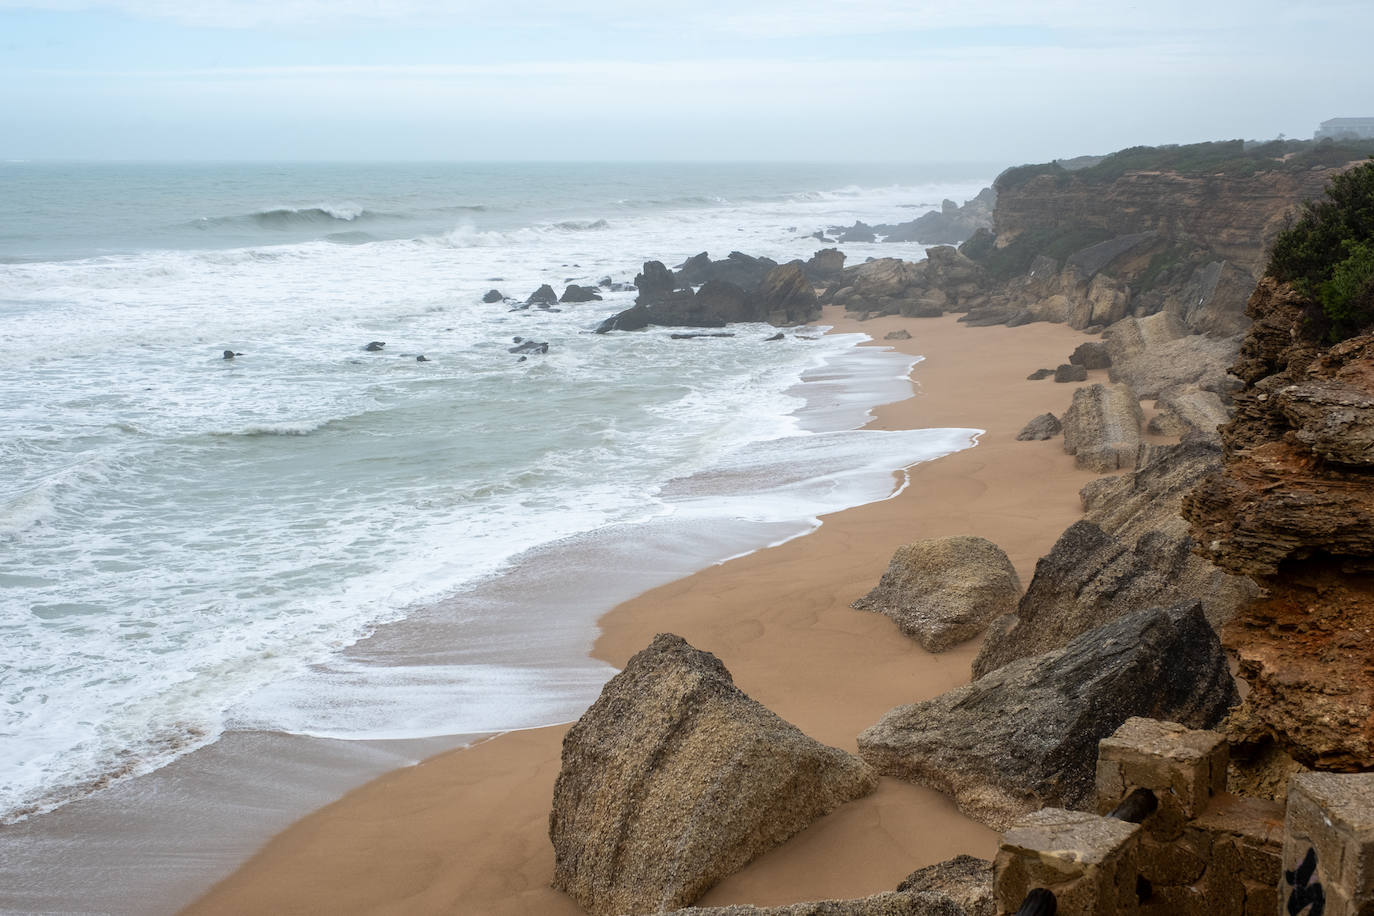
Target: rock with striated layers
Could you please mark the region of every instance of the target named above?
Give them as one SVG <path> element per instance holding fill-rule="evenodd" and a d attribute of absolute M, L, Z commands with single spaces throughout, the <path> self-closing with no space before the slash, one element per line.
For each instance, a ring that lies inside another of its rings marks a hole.
<path fill-rule="evenodd" d="M 1086 632 L 1141 609 L 1174 604 L 1202 597 L 1205 611 L 1217 626 L 1235 612 L 1236 605 L 1254 594 L 1247 580 L 1231 577 L 1193 554 L 1194 545 L 1186 530 L 1147 531 L 1134 542 L 1107 533 L 1091 521 L 1079 521 L 1065 530 L 1048 555 L 1038 561 L 1034 577 L 1013 616 L 993 624 L 973 664 L 973 677 L 980 677 L 1018 659 L 1059 648 Z"/>
<path fill-rule="evenodd" d="M 1062 419 L 1065 451 L 1075 457 L 1077 467 L 1101 473 L 1134 467 L 1138 456 L 1143 413 L 1133 390 L 1127 385 L 1105 385 L 1098 383 L 1075 390 L 1072 404 Z"/>
<path fill-rule="evenodd" d="M 897 548 L 878 586 L 852 605 L 855 609 L 879 612 L 893 619 L 904 634 L 918 641 L 928 652 L 940 652 L 978 636 L 993 619 L 1014 609 L 1022 588 L 1009 558 L 999 547 L 986 539 L 970 536 L 953 536 L 919 541 Z"/>
<path fill-rule="evenodd" d="M 927 785 L 952 796 L 963 812 L 999 830 L 1017 818 L 1042 806 L 1084 807 L 1093 802 L 1097 743 L 1134 715 L 1163 719 L 1198 728 L 1212 727 L 1237 700 L 1223 650 L 1198 603 L 1138 611 L 1077 637 L 1064 648 L 1011 663 L 971 683 L 927 701 L 893 709 L 858 737 L 860 755 L 882 773 Z"/>
<path fill-rule="evenodd" d="M 745 905 L 691 908 L 673 911 L 679 916 L 976 916 L 947 895 L 937 893 L 912 891 L 908 892 L 889 892 L 858 899 L 815 901 L 772 907 Z"/>
<path fill-rule="evenodd" d="M 1230 412 L 1220 396 L 1214 392 L 1195 389 L 1177 389 L 1162 396 L 1155 402 L 1156 414 L 1147 425 L 1147 431 L 1153 434 L 1176 436 L 1190 436 L 1219 444 L 1219 427 L 1230 420 Z"/>
<path fill-rule="evenodd" d="M 820 308 L 813 288 L 807 276 L 805 266 L 799 259 L 773 268 L 758 289 L 758 309 L 767 320 L 776 325 L 788 325 L 801 324 L 820 317 Z"/>
<path fill-rule="evenodd" d="M 1109 377 L 1112 381 L 1129 384 L 1141 398 L 1157 398 L 1169 390 L 1184 387 L 1195 387 L 1227 395 L 1237 387 L 1227 371 L 1240 349 L 1240 338 L 1212 338 L 1189 333 L 1188 329 L 1173 313 L 1160 313 L 1143 318 L 1127 317 L 1113 324 L 1107 331 L 1106 341 L 1111 362 Z"/>
<path fill-rule="evenodd" d="M 1374 467 L 1374 384 L 1370 384 L 1374 379 L 1362 379 L 1363 384 L 1334 379 L 1301 383 L 1280 389 L 1276 396 L 1276 404 L 1294 431 L 1294 438 L 1319 458 L 1342 465 L 1364 468 Z M 1374 376 L 1374 359 L 1366 362 Z"/>
<path fill-rule="evenodd" d="M 959 855 L 952 859 L 917 870 L 907 877 L 898 887 L 898 891 L 921 891 L 946 895 L 963 907 L 968 916 L 997 916 L 994 894 L 992 862 L 968 855 Z"/>
<path fill-rule="evenodd" d="M 1061 421 L 1051 413 L 1046 413 L 1033 418 L 1016 436 L 1017 441 L 1044 441 L 1060 434 L 1062 427 Z"/>
<path fill-rule="evenodd" d="M 656 912 L 687 906 L 718 881 L 845 802 L 870 793 L 877 785 L 872 769 L 845 752 L 818 743 L 738 690 L 721 661 L 670 634 L 660 634 L 606 685 L 597 701 L 566 734 L 549 825 L 555 856 L 554 884 L 594 916 Z"/>

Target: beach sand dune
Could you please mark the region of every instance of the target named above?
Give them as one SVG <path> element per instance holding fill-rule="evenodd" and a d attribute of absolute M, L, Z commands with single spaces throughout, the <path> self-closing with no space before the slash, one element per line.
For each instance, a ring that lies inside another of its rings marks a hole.
<path fill-rule="evenodd" d="M 821 528 L 804 537 L 705 570 L 627 601 L 603 617 L 594 655 L 619 666 L 660 632 L 673 632 L 721 658 L 742 690 L 819 740 L 854 752 L 856 735 L 894 705 L 929 698 L 966 681 L 977 640 L 938 656 L 926 653 L 884 616 L 852 610 L 849 604 L 875 586 L 896 546 L 921 538 L 959 534 L 984 536 L 1006 550 L 1025 585 L 1061 531 L 1081 515 L 1077 490 L 1097 475 L 1076 469 L 1058 439 L 1019 443 L 1014 436 L 1030 418 L 1047 411 L 1062 415 L 1074 386 L 1025 379 L 1032 370 L 1062 363 L 1085 336 L 1063 325 L 968 328 L 951 316 L 935 319 L 880 318 L 860 324 L 828 309 L 825 322 L 925 358 L 914 370 L 915 396 L 875 411 L 874 428 L 974 427 L 986 430 L 977 447 L 917 466 L 899 496 L 826 517 Z M 187 913 L 579 914 L 571 900 L 552 889 L 553 853 L 546 831 L 564 726 L 508 734 L 387 774 L 292 826 L 189 909 Z M 940 794 L 885 777 L 876 793 L 836 811 L 709 891 L 702 904 L 766 904 L 863 895 L 894 888 L 910 871 L 963 852 L 990 858 L 996 834 L 964 817 Z M 885 332 L 908 329 L 911 339 L 884 343 Z M 1088 381 L 1106 380 L 1100 369 Z"/>

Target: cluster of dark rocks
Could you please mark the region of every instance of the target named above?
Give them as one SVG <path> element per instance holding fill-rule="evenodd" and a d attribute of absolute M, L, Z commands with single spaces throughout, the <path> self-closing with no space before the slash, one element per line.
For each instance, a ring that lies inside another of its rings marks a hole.
<path fill-rule="evenodd" d="M 900 223 L 871 225 L 857 220 L 851 227 L 833 226 L 811 235 L 819 241 L 843 243 L 904 242 L 932 245 L 959 244 L 981 229 L 992 229 L 996 192 L 991 188 L 985 188 L 974 198 L 965 202 L 962 206 L 949 199 L 943 201 L 939 210 L 932 210 L 912 220 Z"/>

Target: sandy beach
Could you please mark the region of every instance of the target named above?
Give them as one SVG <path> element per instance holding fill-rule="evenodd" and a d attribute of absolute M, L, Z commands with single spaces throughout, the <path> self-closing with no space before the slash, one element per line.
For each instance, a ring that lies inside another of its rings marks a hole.
<path fill-rule="evenodd" d="M 617 666 L 665 630 L 721 657 L 741 689 L 821 741 L 853 751 L 856 735 L 893 706 L 931 697 L 966 681 L 977 641 L 937 656 L 926 653 L 883 616 L 855 611 L 848 605 L 875 585 L 896 546 L 921 538 L 958 534 L 982 535 L 1004 548 L 1027 586 L 1037 560 L 1081 512 L 1077 490 L 1096 475 L 1076 469 L 1058 441 L 1016 442 L 1015 435 L 1030 417 L 1067 408 L 1074 386 L 1026 380 L 1028 372 L 1061 363 L 1085 336 L 1063 325 L 969 328 L 949 316 L 937 319 L 880 318 L 860 324 L 831 309 L 823 320 L 842 331 L 864 331 L 881 344 L 926 357 L 913 371 L 914 397 L 875 410 L 875 428 L 974 427 L 987 430 L 976 447 L 914 467 L 905 490 L 893 498 L 826 517 L 819 529 L 804 537 L 699 572 L 628 601 L 604 615 L 594 655 Z M 564 726 L 511 733 L 389 773 L 291 826 L 186 913 L 578 914 L 573 901 L 550 888 L 554 857 L 546 831 Z M 891 889 L 912 870 L 964 852 L 990 857 L 996 834 L 964 817 L 940 794 L 887 778 L 874 795 L 843 807 L 715 887 L 700 903 L 776 903 L 858 896 Z M 885 332 L 907 328 L 912 339 L 884 342 Z"/>

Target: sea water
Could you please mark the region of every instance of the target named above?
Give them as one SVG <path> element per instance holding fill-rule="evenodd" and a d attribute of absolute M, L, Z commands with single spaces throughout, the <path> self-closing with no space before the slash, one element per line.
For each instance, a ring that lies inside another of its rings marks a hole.
<path fill-rule="evenodd" d="M 810 530 L 818 515 L 891 495 L 895 471 L 969 445 L 977 430 L 864 431 L 870 406 L 907 396 L 912 360 L 847 335 L 735 325 L 733 338 L 671 340 L 668 329 L 589 334 L 635 294 L 602 290 L 604 301 L 525 311 L 480 299 L 491 287 L 521 301 L 541 285 L 629 283 L 647 258 L 673 265 L 702 250 L 803 259 L 824 245 L 808 235 L 828 225 L 901 221 L 981 189 L 991 169 L 796 165 L 232 165 L 0 163 L 0 822 L 16 823 L 159 768 L 234 731 L 256 730 L 348 740 L 404 739 L 529 727 L 574 719 L 613 671 L 586 657 L 597 615 L 643 587 Z M 920 245 L 843 245 L 851 263 L 869 256 L 921 257 Z M 548 342 L 549 351 L 523 360 L 508 351 L 516 337 Z"/>

